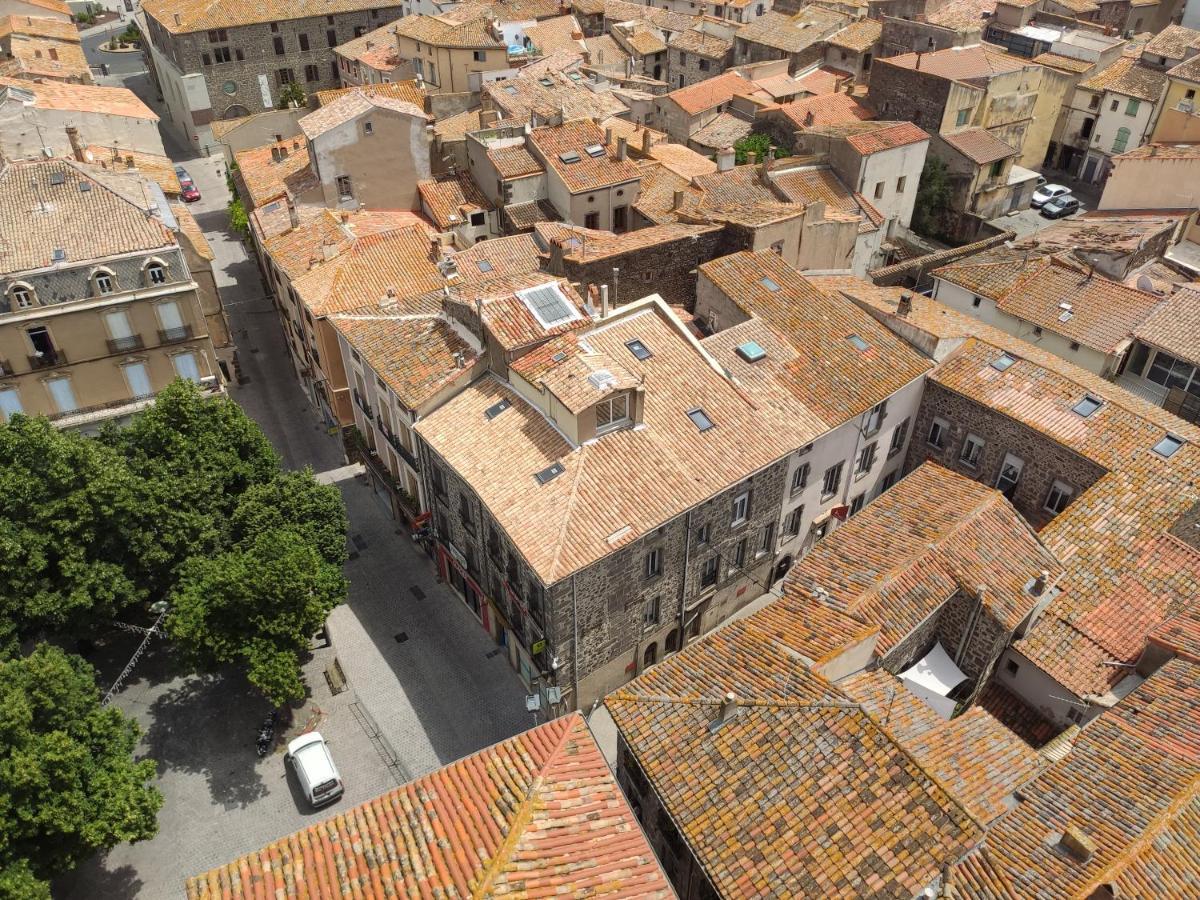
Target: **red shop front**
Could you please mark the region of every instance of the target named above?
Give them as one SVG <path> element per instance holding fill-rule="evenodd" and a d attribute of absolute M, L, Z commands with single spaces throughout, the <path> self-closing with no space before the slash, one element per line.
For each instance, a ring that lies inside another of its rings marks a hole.
<path fill-rule="evenodd" d="M 490 634 L 492 630 L 489 613 L 489 603 L 485 594 L 475 580 L 468 574 L 465 560 L 456 548 L 437 542 L 437 562 L 439 573 L 443 579 L 453 587 Z"/>

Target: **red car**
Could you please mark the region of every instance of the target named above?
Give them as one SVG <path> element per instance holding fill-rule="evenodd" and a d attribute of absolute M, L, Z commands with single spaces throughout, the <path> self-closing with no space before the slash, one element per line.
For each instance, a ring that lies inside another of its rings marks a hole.
<path fill-rule="evenodd" d="M 197 201 L 201 199 L 201 194 L 198 188 L 192 183 L 182 184 L 182 191 L 181 195 L 183 200 L 189 203 Z"/>

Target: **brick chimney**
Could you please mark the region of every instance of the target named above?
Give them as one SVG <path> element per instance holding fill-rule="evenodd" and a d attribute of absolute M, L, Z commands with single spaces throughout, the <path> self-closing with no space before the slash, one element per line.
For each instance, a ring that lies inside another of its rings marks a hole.
<path fill-rule="evenodd" d="M 77 161 L 86 162 L 86 148 L 83 140 L 77 127 L 69 124 L 65 129 L 72 151 L 73 156 Z"/>

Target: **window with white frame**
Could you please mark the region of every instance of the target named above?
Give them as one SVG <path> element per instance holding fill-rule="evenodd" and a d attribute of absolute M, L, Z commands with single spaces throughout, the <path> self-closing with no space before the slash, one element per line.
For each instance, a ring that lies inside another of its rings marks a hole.
<path fill-rule="evenodd" d="M 826 499 L 834 495 L 837 491 L 839 487 L 844 463 L 840 462 L 830 467 L 824 473 L 822 485 L 822 498 Z"/>
<path fill-rule="evenodd" d="M 354 196 L 351 176 L 347 175 L 340 175 L 336 177 L 336 185 L 340 201 L 346 201 L 351 200 Z"/>
<path fill-rule="evenodd" d="M 748 518 L 749 512 L 750 496 L 750 492 L 744 492 L 735 497 L 733 502 L 732 509 L 731 525 L 736 526 L 745 522 Z"/>
<path fill-rule="evenodd" d="M 784 524 L 784 535 L 790 538 L 799 534 L 804 512 L 804 506 L 802 505 L 797 507 L 788 514 Z"/>
<path fill-rule="evenodd" d="M 1011 454 L 1006 454 L 996 481 L 996 488 L 1011 500 L 1020 479 L 1023 469 L 1023 460 Z"/>
<path fill-rule="evenodd" d="M 150 379 L 146 362 L 134 362 L 126 364 L 121 367 L 129 387 L 131 396 L 136 398 L 150 395 L 152 392 Z"/>
<path fill-rule="evenodd" d="M 67 413 L 75 411 L 78 407 L 70 378 L 66 377 L 51 378 L 45 382 L 48 390 L 55 405 L 56 410 L 61 413 Z"/>
<path fill-rule="evenodd" d="M 97 270 L 93 276 L 93 284 L 96 293 L 100 295 L 106 295 L 114 292 L 116 283 L 115 277 L 111 271 L 105 270 Z"/>
<path fill-rule="evenodd" d="M 195 353 L 189 352 L 172 356 L 172 361 L 176 374 L 180 377 L 198 384 L 201 378 L 197 357 Z"/>
<path fill-rule="evenodd" d="M 8 421 L 13 415 L 24 412 L 20 397 L 19 389 L 14 386 L 4 386 L 0 388 L 0 416 L 2 416 L 4 421 Z"/>
<path fill-rule="evenodd" d="M 795 496 L 807 487 L 811 467 L 809 463 L 804 463 L 796 468 L 793 472 L 790 489 L 791 496 Z"/>
<path fill-rule="evenodd" d="M 886 408 L 887 404 L 885 400 L 867 412 L 864 424 L 864 434 L 868 436 L 872 435 L 879 431 L 886 417 Z"/>
<path fill-rule="evenodd" d="M 714 555 L 704 562 L 701 572 L 701 588 L 711 587 L 717 583 L 719 576 L 719 557 Z"/>
<path fill-rule="evenodd" d="M 876 443 L 871 443 L 861 448 L 856 461 L 855 470 L 855 474 L 859 476 L 869 473 L 874 464 L 876 456 Z"/>
<path fill-rule="evenodd" d="M 947 434 L 949 430 L 949 424 L 943 419 L 939 418 L 935 418 L 931 424 L 927 439 L 929 445 L 938 449 L 944 449 Z"/>
<path fill-rule="evenodd" d="M 13 306 L 17 309 L 27 309 L 34 305 L 35 297 L 35 293 L 33 289 L 30 285 L 23 283 L 19 283 L 14 285 L 10 288 L 9 293 Z"/>
<path fill-rule="evenodd" d="M 661 603 L 660 598 L 656 596 L 645 601 L 643 607 L 643 626 L 654 626 L 659 624 L 661 613 Z"/>
<path fill-rule="evenodd" d="M 661 548 L 652 548 L 646 553 L 645 560 L 645 576 L 648 578 L 653 578 L 662 574 L 662 552 Z"/>
<path fill-rule="evenodd" d="M 1056 479 L 1052 484 L 1043 508 L 1047 511 L 1056 514 L 1061 513 L 1069 503 L 1073 496 L 1074 490 L 1068 485 Z"/>
<path fill-rule="evenodd" d="M 902 450 L 905 444 L 909 427 L 910 421 L 907 417 L 892 433 L 887 456 L 890 459 Z"/>
<path fill-rule="evenodd" d="M 772 551 L 774 542 L 774 522 L 770 522 L 763 526 L 760 535 L 759 545 L 757 551 L 757 555 L 762 555 Z"/>
<path fill-rule="evenodd" d="M 959 459 L 962 464 L 973 469 L 977 467 L 981 458 L 985 443 L 983 439 L 974 434 L 968 434 L 963 443 Z"/>
<path fill-rule="evenodd" d="M 145 271 L 147 282 L 152 285 L 158 285 L 166 283 L 166 268 L 160 261 L 154 260 L 147 264 Z"/>
<path fill-rule="evenodd" d="M 617 429 L 629 422 L 629 396 L 627 392 L 620 392 L 612 395 L 596 405 L 596 430 L 598 434 Z"/>
<path fill-rule="evenodd" d="M 733 557 L 733 567 L 739 570 L 745 567 L 747 550 L 747 540 L 743 537 L 736 545 Z"/>
<path fill-rule="evenodd" d="M 176 301 L 172 300 L 154 304 L 160 325 L 160 339 L 165 342 L 184 340 L 188 337 L 188 329 L 184 321 L 179 305 Z"/>

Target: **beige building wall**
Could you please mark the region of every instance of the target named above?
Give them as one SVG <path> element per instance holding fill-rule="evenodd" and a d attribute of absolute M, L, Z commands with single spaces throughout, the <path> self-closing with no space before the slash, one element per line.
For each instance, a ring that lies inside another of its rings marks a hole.
<path fill-rule="evenodd" d="M 409 115 L 382 107 L 376 107 L 325 132 L 308 143 L 313 168 L 321 180 L 325 206 L 332 208 L 356 208 L 361 205 L 382 209 L 414 210 L 422 208 L 416 182 L 430 178 L 429 149 L 432 133 L 424 116 Z M 340 192 L 337 180 L 339 176 L 350 176 L 353 194 L 347 199 Z"/>
<path fill-rule="evenodd" d="M 1039 169 L 1045 162 L 1045 158 L 1064 104 L 1069 103 L 1079 76 L 1043 66 L 1033 113 L 1033 120 L 1026 131 L 1022 153 L 1017 162 L 1021 167 Z"/>
<path fill-rule="evenodd" d="M 507 50 L 499 48 L 451 48 L 434 46 L 397 34 L 398 53 L 401 59 L 409 62 L 414 76 L 422 80 L 427 92 L 431 94 L 471 92 L 479 90 L 479 73 L 507 70 L 509 66 Z"/>
<path fill-rule="evenodd" d="M 150 114 L 144 118 L 106 113 L 100 109 L 46 109 L 25 105 L 11 98 L 0 104 L 0 155 L 7 159 L 41 158 L 45 147 L 50 148 L 56 156 L 70 157 L 73 151 L 66 132 L 68 124 L 78 128 L 85 145 L 100 145 L 166 155 L 158 126 L 159 118 Z M 30 82 L 27 89 L 36 95 L 43 86 Z M 79 86 L 80 95 L 86 103 L 86 86 Z M 112 91 L 111 87 L 97 90 Z"/>
<path fill-rule="evenodd" d="M 1200 207 L 1200 155 L 1185 159 L 1163 157 L 1127 158 L 1117 157 L 1113 158 L 1114 168 L 1106 183 L 1098 209 L 1188 209 Z"/>
<path fill-rule="evenodd" d="M 1200 84 L 1172 77 L 1162 107 L 1152 138 L 1153 143 L 1200 143 Z"/>

